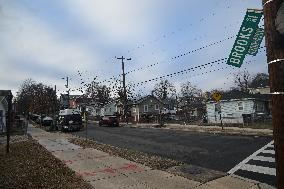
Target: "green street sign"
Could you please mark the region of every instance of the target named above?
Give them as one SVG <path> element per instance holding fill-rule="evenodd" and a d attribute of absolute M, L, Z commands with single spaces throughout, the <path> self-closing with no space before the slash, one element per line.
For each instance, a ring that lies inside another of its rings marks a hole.
<path fill-rule="evenodd" d="M 253 37 L 253 40 L 250 45 L 248 52 L 249 55 L 251 55 L 255 56 L 258 52 L 258 50 L 263 39 L 264 35 L 264 29 L 262 28 L 257 28 L 257 29 Z"/>
<path fill-rule="evenodd" d="M 260 20 L 263 12 L 260 10 L 248 9 L 246 13 L 245 17 L 243 21 L 234 44 L 227 62 L 228 65 L 231 65 L 237 67 L 241 67 L 242 64 L 246 54 L 247 54 L 249 48 L 252 41 Z"/>

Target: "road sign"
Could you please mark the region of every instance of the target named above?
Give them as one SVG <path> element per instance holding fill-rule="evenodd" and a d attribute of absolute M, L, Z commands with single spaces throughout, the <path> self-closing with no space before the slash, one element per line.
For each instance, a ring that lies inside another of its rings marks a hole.
<path fill-rule="evenodd" d="M 227 64 L 238 67 L 242 67 L 241 66 L 249 48 L 252 41 L 255 33 L 258 27 L 259 22 L 262 16 L 262 10 L 260 10 L 248 9 L 245 16 L 238 34 L 234 44 L 227 62 Z"/>
<path fill-rule="evenodd" d="M 221 93 L 217 91 L 218 92 L 214 92 L 213 95 L 212 95 L 215 101 L 219 101 L 222 97 Z"/>
<path fill-rule="evenodd" d="M 248 54 L 255 56 L 258 52 L 258 50 L 263 39 L 264 35 L 264 29 L 262 28 L 257 28 L 257 29 L 253 37 L 253 40 L 250 45 L 248 52 Z"/>

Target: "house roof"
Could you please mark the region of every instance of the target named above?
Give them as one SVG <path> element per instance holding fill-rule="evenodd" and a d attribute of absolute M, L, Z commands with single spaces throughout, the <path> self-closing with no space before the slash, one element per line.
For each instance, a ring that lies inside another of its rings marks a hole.
<path fill-rule="evenodd" d="M 221 100 L 220 101 L 238 100 L 252 99 L 256 99 L 260 100 L 269 101 L 271 96 L 272 95 L 264 94 L 251 94 L 246 92 L 235 90 L 233 90 L 222 94 Z M 215 100 L 211 97 L 209 100 L 209 102 L 211 102 Z"/>

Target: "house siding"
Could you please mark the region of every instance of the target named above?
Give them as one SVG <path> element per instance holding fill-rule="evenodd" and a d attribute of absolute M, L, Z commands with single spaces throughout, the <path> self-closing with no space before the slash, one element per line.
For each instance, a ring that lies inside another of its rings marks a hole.
<path fill-rule="evenodd" d="M 163 108 L 165 107 L 163 103 L 157 99 L 151 96 L 150 96 L 138 104 L 133 105 L 131 109 L 131 113 L 132 119 L 133 122 L 137 122 L 141 121 L 141 116 L 144 115 L 157 115 L 159 114 L 161 109 L 165 109 Z M 144 112 L 144 105 L 148 105 L 148 111 L 146 112 Z M 159 110 L 157 110 L 155 109 L 155 105 L 157 105 L 159 106 Z M 132 111 L 135 109 L 137 111 Z"/>
<path fill-rule="evenodd" d="M 105 106 L 104 107 L 103 115 L 106 116 L 110 115 L 114 115 L 117 111 L 117 107 L 115 102 L 114 102 L 112 103 L 111 103 Z"/>
<path fill-rule="evenodd" d="M 0 132 L 5 132 L 6 130 L 6 110 L 4 106 L 0 100 L 0 109 L 2 112 L 2 117 L 0 119 Z"/>
<path fill-rule="evenodd" d="M 151 97 L 147 98 L 149 99 L 145 99 L 145 101 L 144 101 L 138 105 L 139 109 L 139 112 L 143 114 L 143 113 L 148 114 L 159 114 L 160 110 L 155 110 L 155 105 L 158 104 L 160 109 L 163 109 L 164 107 L 164 105 L 156 99 Z M 144 112 L 144 105 L 148 105 L 148 111 L 146 112 Z"/>
<path fill-rule="evenodd" d="M 220 102 L 221 108 L 221 114 L 223 123 L 243 123 L 243 114 L 252 114 L 255 112 L 254 107 L 254 101 L 252 100 L 237 100 L 235 101 L 226 101 Z M 219 123 L 221 122 L 220 118 L 220 114 L 217 112 L 215 112 L 215 104 L 217 103 L 207 103 L 206 108 L 207 109 L 208 123 Z M 238 103 L 242 103 L 243 107 L 243 109 L 239 109 Z"/>

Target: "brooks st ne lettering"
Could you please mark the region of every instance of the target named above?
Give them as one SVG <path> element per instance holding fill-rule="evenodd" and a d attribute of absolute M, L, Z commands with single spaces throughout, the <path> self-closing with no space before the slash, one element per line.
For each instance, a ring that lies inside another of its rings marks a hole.
<path fill-rule="evenodd" d="M 248 9 L 244 20 L 242 24 L 234 44 L 227 62 L 227 64 L 232 65 L 237 67 L 241 67 L 241 66 L 249 48 L 257 28 L 258 28 L 258 24 L 262 15 L 262 13 L 263 12 L 254 10 Z"/>

